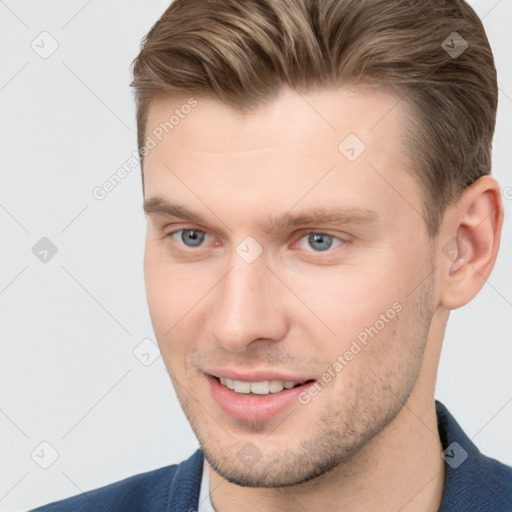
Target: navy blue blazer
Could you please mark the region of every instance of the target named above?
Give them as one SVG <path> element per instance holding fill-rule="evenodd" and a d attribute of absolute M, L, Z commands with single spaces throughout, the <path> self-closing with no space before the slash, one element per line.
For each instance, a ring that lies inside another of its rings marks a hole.
<path fill-rule="evenodd" d="M 31 512 L 197 512 L 203 465 L 203 453 L 198 449 L 191 457 L 183 462 L 133 476 L 106 486 L 35 509 Z M 462 430 L 443 404 L 436 400 L 436 407 L 439 432 L 444 451 L 442 456 L 446 462 L 446 474 L 442 502 L 439 512 L 512 512 L 512 468 L 481 454 L 476 446 Z"/>

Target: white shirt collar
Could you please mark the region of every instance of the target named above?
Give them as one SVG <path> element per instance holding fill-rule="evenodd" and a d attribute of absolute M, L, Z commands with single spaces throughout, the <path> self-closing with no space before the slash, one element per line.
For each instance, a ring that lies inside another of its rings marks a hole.
<path fill-rule="evenodd" d="M 209 487 L 209 466 L 205 458 L 204 460 L 202 477 L 199 496 L 198 512 L 215 512 L 212 503 L 210 496 Z"/>

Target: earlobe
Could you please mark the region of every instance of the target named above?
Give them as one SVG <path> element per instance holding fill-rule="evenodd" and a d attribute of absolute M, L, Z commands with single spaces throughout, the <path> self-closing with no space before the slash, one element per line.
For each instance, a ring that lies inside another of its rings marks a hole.
<path fill-rule="evenodd" d="M 464 305 L 474 298 L 484 284 L 494 267 L 499 246 L 503 219 L 503 209 L 499 184 L 492 176 L 484 176 L 465 189 L 461 199 L 457 205 L 446 213 L 440 233 L 441 248 L 440 261 L 442 276 L 441 305 L 448 309 L 455 309 Z"/>

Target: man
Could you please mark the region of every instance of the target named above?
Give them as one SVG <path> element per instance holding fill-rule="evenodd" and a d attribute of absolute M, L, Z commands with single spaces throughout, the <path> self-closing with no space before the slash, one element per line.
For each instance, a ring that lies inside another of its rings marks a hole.
<path fill-rule="evenodd" d="M 498 250 L 503 217 L 499 184 L 489 175 L 497 99 L 496 75 L 491 51 L 479 18 L 463 0 L 175 0 L 148 34 L 134 66 L 139 146 L 143 171 L 144 207 L 148 222 L 145 258 L 147 297 L 156 338 L 181 405 L 202 447 L 185 462 L 133 477 L 37 510 L 230 511 L 512 511 L 512 468 L 482 455 L 442 404 L 434 400 L 436 373 L 449 311 L 465 305 L 477 294 L 492 270 Z"/>

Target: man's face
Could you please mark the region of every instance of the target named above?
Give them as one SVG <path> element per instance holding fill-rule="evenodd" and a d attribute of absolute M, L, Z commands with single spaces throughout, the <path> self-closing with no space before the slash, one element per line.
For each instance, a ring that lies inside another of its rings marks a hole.
<path fill-rule="evenodd" d="M 435 305 L 435 289 L 429 276 L 433 268 L 432 248 L 422 216 L 423 202 L 419 185 L 407 170 L 410 165 L 400 141 L 405 119 L 394 97 L 385 93 L 324 90 L 302 96 L 289 90 L 249 115 L 242 115 L 217 102 L 198 98 L 198 103 L 149 153 L 145 162 L 145 200 L 150 203 L 145 256 L 145 277 L 151 318 L 160 349 L 181 404 L 212 467 L 224 477 L 243 486 L 278 486 L 300 483 L 328 471 L 355 454 L 395 418 L 421 376 L 423 354 Z M 161 100 L 151 106 L 146 135 L 186 103 L 186 99 Z"/>

